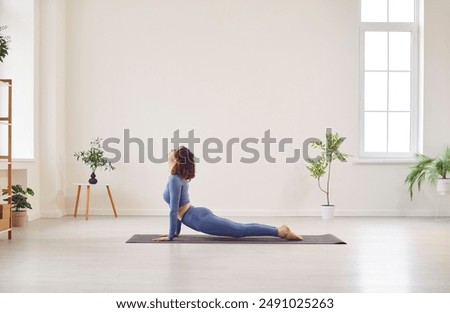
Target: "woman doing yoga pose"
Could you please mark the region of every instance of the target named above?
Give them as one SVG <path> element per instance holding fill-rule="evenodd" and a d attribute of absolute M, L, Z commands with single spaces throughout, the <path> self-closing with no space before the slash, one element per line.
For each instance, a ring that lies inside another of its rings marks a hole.
<path fill-rule="evenodd" d="M 234 222 L 230 220 L 216 216 L 208 208 L 202 207 L 197 207 L 190 204 L 188 189 L 188 182 L 195 177 L 195 165 L 193 153 L 187 147 L 180 147 L 179 149 L 170 151 L 168 158 L 168 162 L 171 175 L 169 177 L 167 185 L 163 195 L 164 199 L 169 205 L 170 210 L 169 217 L 169 234 L 153 240 L 160 241 L 172 240 L 180 234 L 181 226 L 182 223 L 191 228 L 197 231 L 212 235 L 234 237 L 236 238 L 248 236 L 271 236 L 278 237 L 289 240 L 302 240 L 302 237 L 294 233 L 285 225 L 278 228 L 272 226 L 254 223 L 245 224 Z"/>

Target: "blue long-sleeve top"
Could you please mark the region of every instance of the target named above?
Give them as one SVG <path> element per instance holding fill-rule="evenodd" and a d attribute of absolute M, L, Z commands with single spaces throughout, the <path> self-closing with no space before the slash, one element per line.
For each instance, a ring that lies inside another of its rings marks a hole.
<path fill-rule="evenodd" d="M 183 206 L 190 202 L 189 198 L 188 189 L 188 184 L 187 180 L 178 175 L 170 175 L 168 181 L 166 188 L 163 194 L 163 198 L 169 205 L 170 212 L 169 215 L 169 231 L 168 236 L 169 240 L 173 240 L 174 237 L 179 235 L 181 230 L 181 221 L 179 221 L 177 215 L 179 207 Z"/>

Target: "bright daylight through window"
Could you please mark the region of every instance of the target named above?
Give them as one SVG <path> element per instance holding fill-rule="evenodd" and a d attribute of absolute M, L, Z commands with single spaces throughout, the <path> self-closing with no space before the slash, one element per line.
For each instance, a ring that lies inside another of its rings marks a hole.
<path fill-rule="evenodd" d="M 418 11 L 417 0 L 361 0 L 361 25 L 360 32 L 361 56 L 360 73 L 361 85 L 360 100 L 361 104 L 360 125 L 360 156 L 374 158 L 405 158 L 413 156 L 417 152 L 418 122 Z"/>

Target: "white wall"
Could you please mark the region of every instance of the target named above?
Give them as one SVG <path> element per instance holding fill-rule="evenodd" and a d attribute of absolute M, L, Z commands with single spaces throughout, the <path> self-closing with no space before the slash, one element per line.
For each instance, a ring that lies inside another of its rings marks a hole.
<path fill-rule="evenodd" d="M 60 152 L 65 146 L 65 187 L 68 213 L 72 210 L 75 191 L 72 182 L 85 181 L 90 171 L 74 159 L 73 152 L 86 148 L 89 141 L 97 136 L 123 138 L 123 129 L 130 128 L 132 136 L 143 138 L 153 137 L 158 142 L 178 129 L 185 135 L 192 128 L 200 138 L 217 137 L 225 141 L 232 137 L 261 137 L 268 128 L 276 138 L 293 137 L 299 147 L 305 138 L 322 135 L 328 126 L 349 138 L 342 149 L 357 156 L 358 128 L 359 0 L 336 0 L 271 1 L 267 0 L 199 1 L 78 0 L 67 1 L 65 97 L 65 143 L 55 149 Z M 281 153 L 276 165 L 260 160 L 257 164 L 225 163 L 214 164 L 198 163 L 198 176 L 191 182 L 191 201 L 194 205 L 207 206 L 222 215 L 319 215 L 317 208 L 324 200 L 306 169 L 303 161 L 293 164 L 284 164 Z M 433 189 L 427 188 L 410 203 L 403 181 L 408 171 L 408 164 L 336 164 L 332 196 L 340 215 L 432 215 L 437 199 Z M 437 152 L 449 140 L 441 135 L 450 131 L 442 112 L 448 110 L 449 48 L 447 39 L 450 35 L 448 2 L 444 0 L 431 0 L 426 3 L 425 89 L 424 152 Z M 135 157 L 130 164 L 118 164 L 116 172 L 98 173 L 101 182 L 111 182 L 119 214 L 165 214 L 168 210 L 161 197 L 168 174 L 166 164 L 138 163 Z M 92 205 L 96 213 L 111 214 L 105 193 L 99 190 L 94 195 Z M 47 143 L 42 142 L 41 149 L 46 149 Z"/>
<path fill-rule="evenodd" d="M 424 148 L 427 153 L 434 154 L 440 153 L 443 149 L 443 145 L 450 145 L 450 70 L 450 1 L 440 0 L 427 0 L 425 3 L 425 65 L 424 81 L 425 89 L 424 96 L 426 108 L 424 116 Z"/>

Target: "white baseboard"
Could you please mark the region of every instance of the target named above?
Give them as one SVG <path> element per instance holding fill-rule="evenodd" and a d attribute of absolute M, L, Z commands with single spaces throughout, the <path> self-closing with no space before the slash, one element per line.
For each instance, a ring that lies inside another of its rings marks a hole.
<path fill-rule="evenodd" d="M 48 212 L 42 212 L 41 210 L 40 214 L 40 218 L 59 218 L 63 216 L 65 215 L 61 212 L 53 212 L 55 211 Z"/>

